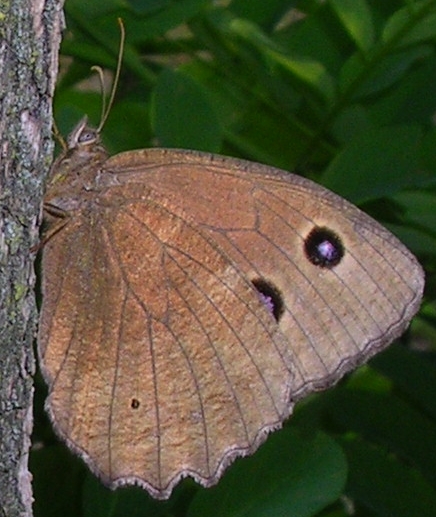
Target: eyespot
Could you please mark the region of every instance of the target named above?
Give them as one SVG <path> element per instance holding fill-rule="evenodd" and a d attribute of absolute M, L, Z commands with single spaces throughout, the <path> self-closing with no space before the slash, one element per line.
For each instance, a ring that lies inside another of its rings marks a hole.
<path fill-rule="evenodd" d="M 283 298 L 281 293 L 279 289 L 272 283 L 267 280 L 260 278 L 252 279 L 252 283 L 258 292 L 262 301 L 266 307 L 274 317 L 278 323 L 284 311 L 284 307 Z"/>
<path fill-rule="evenodd" d="M 339 264 L 343 257 L 345 252 L 341 239 L 337 234 L 328 228 L 324 227 L 314 227 L 305 239 L 304 246 L 305 253 L 310 262 L 315 265 L 324 268 L 332 268 Z"/>

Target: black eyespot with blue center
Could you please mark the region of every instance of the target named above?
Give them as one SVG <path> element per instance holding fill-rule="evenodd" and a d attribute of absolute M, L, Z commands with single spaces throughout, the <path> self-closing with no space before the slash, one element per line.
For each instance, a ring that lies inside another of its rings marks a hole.
<path fill-rule="evenodd" d="M 332 268 L 339 264 L 345 253 L 344 247 L 340 238 L 337 234 L 328 228 L 324 227 L 315 227 L 307 236 L 304 243 L 304 250 L 307 257 L 312 264 L 324 268 Z"/>

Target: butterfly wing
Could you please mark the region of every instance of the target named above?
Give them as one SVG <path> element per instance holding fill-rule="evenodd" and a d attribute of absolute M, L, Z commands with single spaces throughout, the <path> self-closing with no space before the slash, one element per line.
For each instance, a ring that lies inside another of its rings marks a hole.
<path fill-rule="evenodd" d="M 205 486 L 215 483 L 234 457 L 252 452 L 271 429 L 278 427 L 291 411 L 292 361 L 284 338 L 252 286 L 241 271 L 205 232 L 189 223 L 181 211 L 171 211 L 166 200 L 150 199 L 148 191 L 114 186 L 104 190 L 72 215 L 67 224 L 48 241 L 43 252 L 43 302 L 38 341 L 41 367 L 49 386 L 48 410 L 57 431 L 106 483 L 113 486 L 138 482 L 155 497 L 166 498 L 180 478 L 189 474 Z"/>
<path fill-rule="evenodd" d="M 313 390 L 325 388 L 337 381 L 346 372 L 365 361 L 386 346 L 403 332 L 420 305 L 424 283 L 423 271 L 413 255 L 389 232 L 371 218 L 340 197 L 306 179 L 261 165 L 229 158 L 188 151 L 150 149 L 119 154 L 106 162 L 101 180 L 102 184 L 119 184 L 130 190 L 132 196 L 140 193 L 144 186 L 166 199 L 173 212 L 189 214 L 190 219 L 219 245 L 250 281 L 263 281 L 276 292 L 283 309 L 277 324 L 286 338 L 294 366 L 295 376 L 292 397 L 296 399 Z M 326 228 L 339 238 L 345 254 L 335 267 L 321 267 L 308 259 L 307 243 L 312 231 Z"/>

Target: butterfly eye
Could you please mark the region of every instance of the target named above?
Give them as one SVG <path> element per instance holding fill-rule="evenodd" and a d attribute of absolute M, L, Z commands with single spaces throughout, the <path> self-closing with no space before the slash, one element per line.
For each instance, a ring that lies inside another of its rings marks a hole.
<path fill-rule="evenodd" d="M 306 238 L 304 245 L 305 252 L 307 257 L 312 264 L 325 268 L 332 268 L 340 263 L 345 253 L 343 245 L 338 235 L 328 228 L 322 227 L 315 227 Z"/>
<path fill-rule="evenodd" d="M 85 129 L 80 135 L 78 139 L 78 143 L 80 143 L 84 144 L 89 143 L 95 141 L 96 137 L 97 137 L 96 132 L 89 129 Z"/>

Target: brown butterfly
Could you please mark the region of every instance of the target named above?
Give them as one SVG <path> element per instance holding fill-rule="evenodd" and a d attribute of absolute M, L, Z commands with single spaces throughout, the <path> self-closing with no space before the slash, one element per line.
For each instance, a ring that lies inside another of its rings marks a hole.
<path fill-rule="evenodd" d="M 190 151 L 155 149 L 131 151 L 109 157 L 84 118 L 69 138 L 67 152 L 54 164 L 44 203 L 48 239 L 43 250 L 43 302 L 39 335 L 40 366 L 51 391 L 46 405 L 57 432 L 105 483 L 113 487 L 134 482 L 146 488 L 154 498 L 167 498 L 180 478 L 189 475 L 206 487 L 215 483 L 235 457 L 252 453 L 273 429 L 279 428 L 297 400 L 309 392 L 326 388 L 400 336 L 419 307 L 424 283 L 423 273 L 415 258 L 392 234 L 348 202 L 307 179 L 255 163 Z"/>
<path fill-rule="evenodd" d="M 43 302 L 38 340 L 41 369 L 50 389 L 46 406 L 56 431 L 109 487 L 138 483 L 156 498 L 166 499 L 181 478 L 189 475 L 204 486 L 214 485 L 235 457 L 250 454 L 289 416 L 296 401 L 308 393 L 328 387 L 402 334 L 420 305 L 424 282 L 423 271 L 413 255 L 388 231 L 347 201 L 307 179 L 259 164 L 192 151 L 161 149 L 136 150 L 109 157 L 99 140 L 100 129 L 92 130 L 84 118 L 68 138 L 68 148 L 53 165 L 44 202 L 46 230 L 43 240 L 42 279 Z"/>

